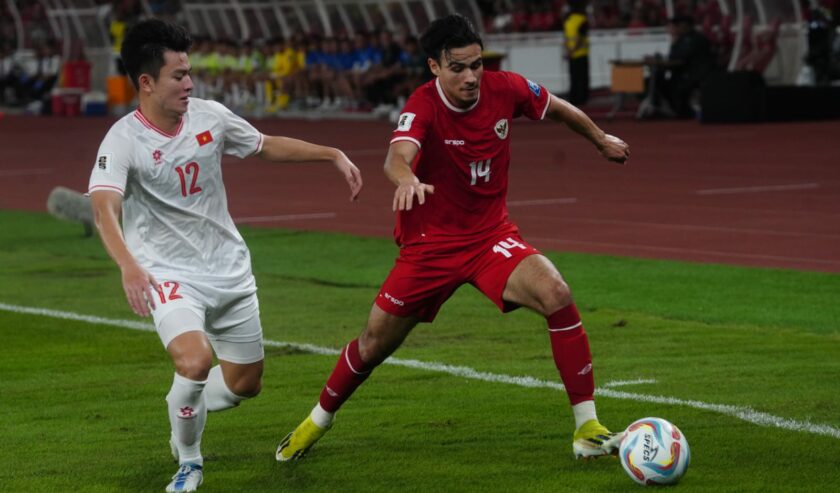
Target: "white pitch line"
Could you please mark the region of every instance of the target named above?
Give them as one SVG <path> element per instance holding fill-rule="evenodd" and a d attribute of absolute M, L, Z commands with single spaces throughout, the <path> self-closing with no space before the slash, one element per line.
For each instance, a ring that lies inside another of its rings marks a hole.
<path fill-rule="evenodd" d="M 509 207 L 514 206 L 526 206 L 543 205 L 566 204 L 576 203 L 578 198 L 556 198 L 554 199 L 540 199 L 530 200 L 508 201 L 507 204 Z"/>
<path fill-rule="evenodd" d="M 802 184 L 779 185 L 771 186 L 758 186 L 734 188 L 704 189 L 695 191 L 699 195 L 711 195 L 726 194 L 749 193 L 755 193 L 781 191 L 804 190 L 819 188 L 821 184 L 817 183 L 804 183 Z"/>
<path fill-rule="evenodd" d="M 290 214 L 284 215 L 246 217 L 234 218 L 234 223 L 256 223 L 269 222 L 290 221 L 299 220 L 322 219 L 329 219 L 337 217 L 337 213 L 331 212 L 327 213 Z"/>
<path fill-rule="evenodd" d="M 37 175 L 50 174 L 53 172 L 53 168 L 28 168 L 26 169 L 14 169 L 0 170 L 0 176 L 16 176 Z"/>
<path fill-rule="evenodd" d="M 772 427 L 799 432 L 805 432 L 840 439 L 840 428 L 829 425 L 785 418 L 754 410 L 751 407 L 709 403 L 701 401 L 681 399 L 672 397 L 633 393 L 612 389 L 618 386 L 655 383 L 655 380 L 645 379 L 608 382 L 595 391 L 598 396 L 642 402 L 682 406 L 718 413 L 743 420 L 761 426 Z M 561 383 L 542 380 L 527 376 L 514 376 L 484 372 L 467 367 L 391 357 L 386 360 L 386 364 L 437 372 L 465 378 L 495 383 L 502 383 L 531 388 L 546 388 L 554 390 L 565 390 Z M 155 331 L 152 324 L 137 321 L 112 319 L 57 310 L 0 303 L 0 310 L 18 313 L 44 316 L 151 332 Z M 320 355 L 339 355 L 339 350 L 310 344 L 264 340 L 265 346 L 289 348 Z"/>

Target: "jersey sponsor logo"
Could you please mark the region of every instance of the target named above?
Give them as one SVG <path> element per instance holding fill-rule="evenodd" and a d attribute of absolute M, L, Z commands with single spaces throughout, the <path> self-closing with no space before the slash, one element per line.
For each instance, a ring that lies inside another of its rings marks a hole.
<path fill-rule="evenodd" d="M 446 139 L 444 141 L 446 145 L 461 146 L 465 145 L 465 141 L 464 140 Z"/>
<path fill-rule="evenodd" d="M 162 162 L 162 153 L 163 152 L 158 149 L 157 149 L 152 153 L 152 157 L 155 165 L 160 165 Z"/>
<path fill-rule="evenodd" d="M 195 135 L 198 142 L 199 146 L 203 146 L 213 141 L 213 137 L 210 131 L 208 130 Z"/>
<path fill-rule="evenodd" d="M 109 153 L 98 156 L 96 166 L 96 171 L 108 174 L 112 173 L 111 172 L 111 168 L 113 155 Z"/>
<path fill-rule="evenodd" d="M 413 121 L 416 116 L 417 115 L 413 113 L 407 112 L 401 114 L 398 121 L 397 131 L 406 131 L 410 130 Z"/>
<path fill-rule="evenodd" d="M 396 305 L 400 306 L 404 306 L 405 302 L 401 300 L 397 299 L 388 293 L 384 293 L 384 297 L 391 302 Z"/>
<path fill-rule="evenodd" d="M 528 86 L 531 91 L 536 97 L 540 97 L 541 91 L 541 89 L 539 85 L 534 82 L 530 80 L 527 80 Z"/>
<path fill-rule="evenodd" d="M 494 130 L 498 137 L 503 140 L 507 137 L 509 129 L 508 119 L 502 119 L 495 123 Z"/>

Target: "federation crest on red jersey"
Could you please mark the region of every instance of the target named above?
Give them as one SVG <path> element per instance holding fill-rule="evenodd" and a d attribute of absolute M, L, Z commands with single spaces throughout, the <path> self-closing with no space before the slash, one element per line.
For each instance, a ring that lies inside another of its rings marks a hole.
<path fill-rule="evenodd" d="M 503 140 L 507 137 L 509 127 L 508 120 L 503 118 L 497 122 L 494 127 L 494 131 L 499 138 Z"/>

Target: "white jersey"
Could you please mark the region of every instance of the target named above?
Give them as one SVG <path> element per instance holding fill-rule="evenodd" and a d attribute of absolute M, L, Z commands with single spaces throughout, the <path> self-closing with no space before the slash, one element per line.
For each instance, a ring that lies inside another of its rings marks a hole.
<path fill-rule="evenodd" d="M 249 252 L 229 213 L 222 176 L 221 161 L 223 153 L 243 158 L 262 150 L 263 135 L 247 122 L 217 102 L 190 98 L 188 108 L 174 134 L 167 133 L 152 125 L 138 109 L 122 118 L 113 125 L 101 144 L 89 183 L 89 193 L 99 190 L 115 191 L 123 195 L 123 229 L 127 246 L 136 261 L 160 281 L 167 279 L 184 282 L 208 283 L 219 286 L 242 287 L 255 291 Z"/>

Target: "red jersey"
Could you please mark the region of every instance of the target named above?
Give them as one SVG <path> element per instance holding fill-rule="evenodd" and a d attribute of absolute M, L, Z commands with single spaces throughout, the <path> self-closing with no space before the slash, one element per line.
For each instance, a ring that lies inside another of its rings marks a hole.
<path fill-rule="evenodd" d="M 470 108 L 462 109 L 454 106 L 446 97 L 436 78 L 417 89 L 406 103 L 390 143 L 408 139 L 421 149 L 411 168 L 421 182 L 435 187 L 435 194 L 427 194 L 424 206 L 415 204 L 412 211 L 399 211 L 394 235 L 399 246 L 421 242 L 458 241 L 495 231 L 507 222 L 508 214 L 506 206 L 510 153 L 511 121 L 522 114 L 533 120 L 544 118 L 549 104 L 549 93 L 545 88 L 515 73 L 485 71 L 481 80 L 478 100 Z"/>

